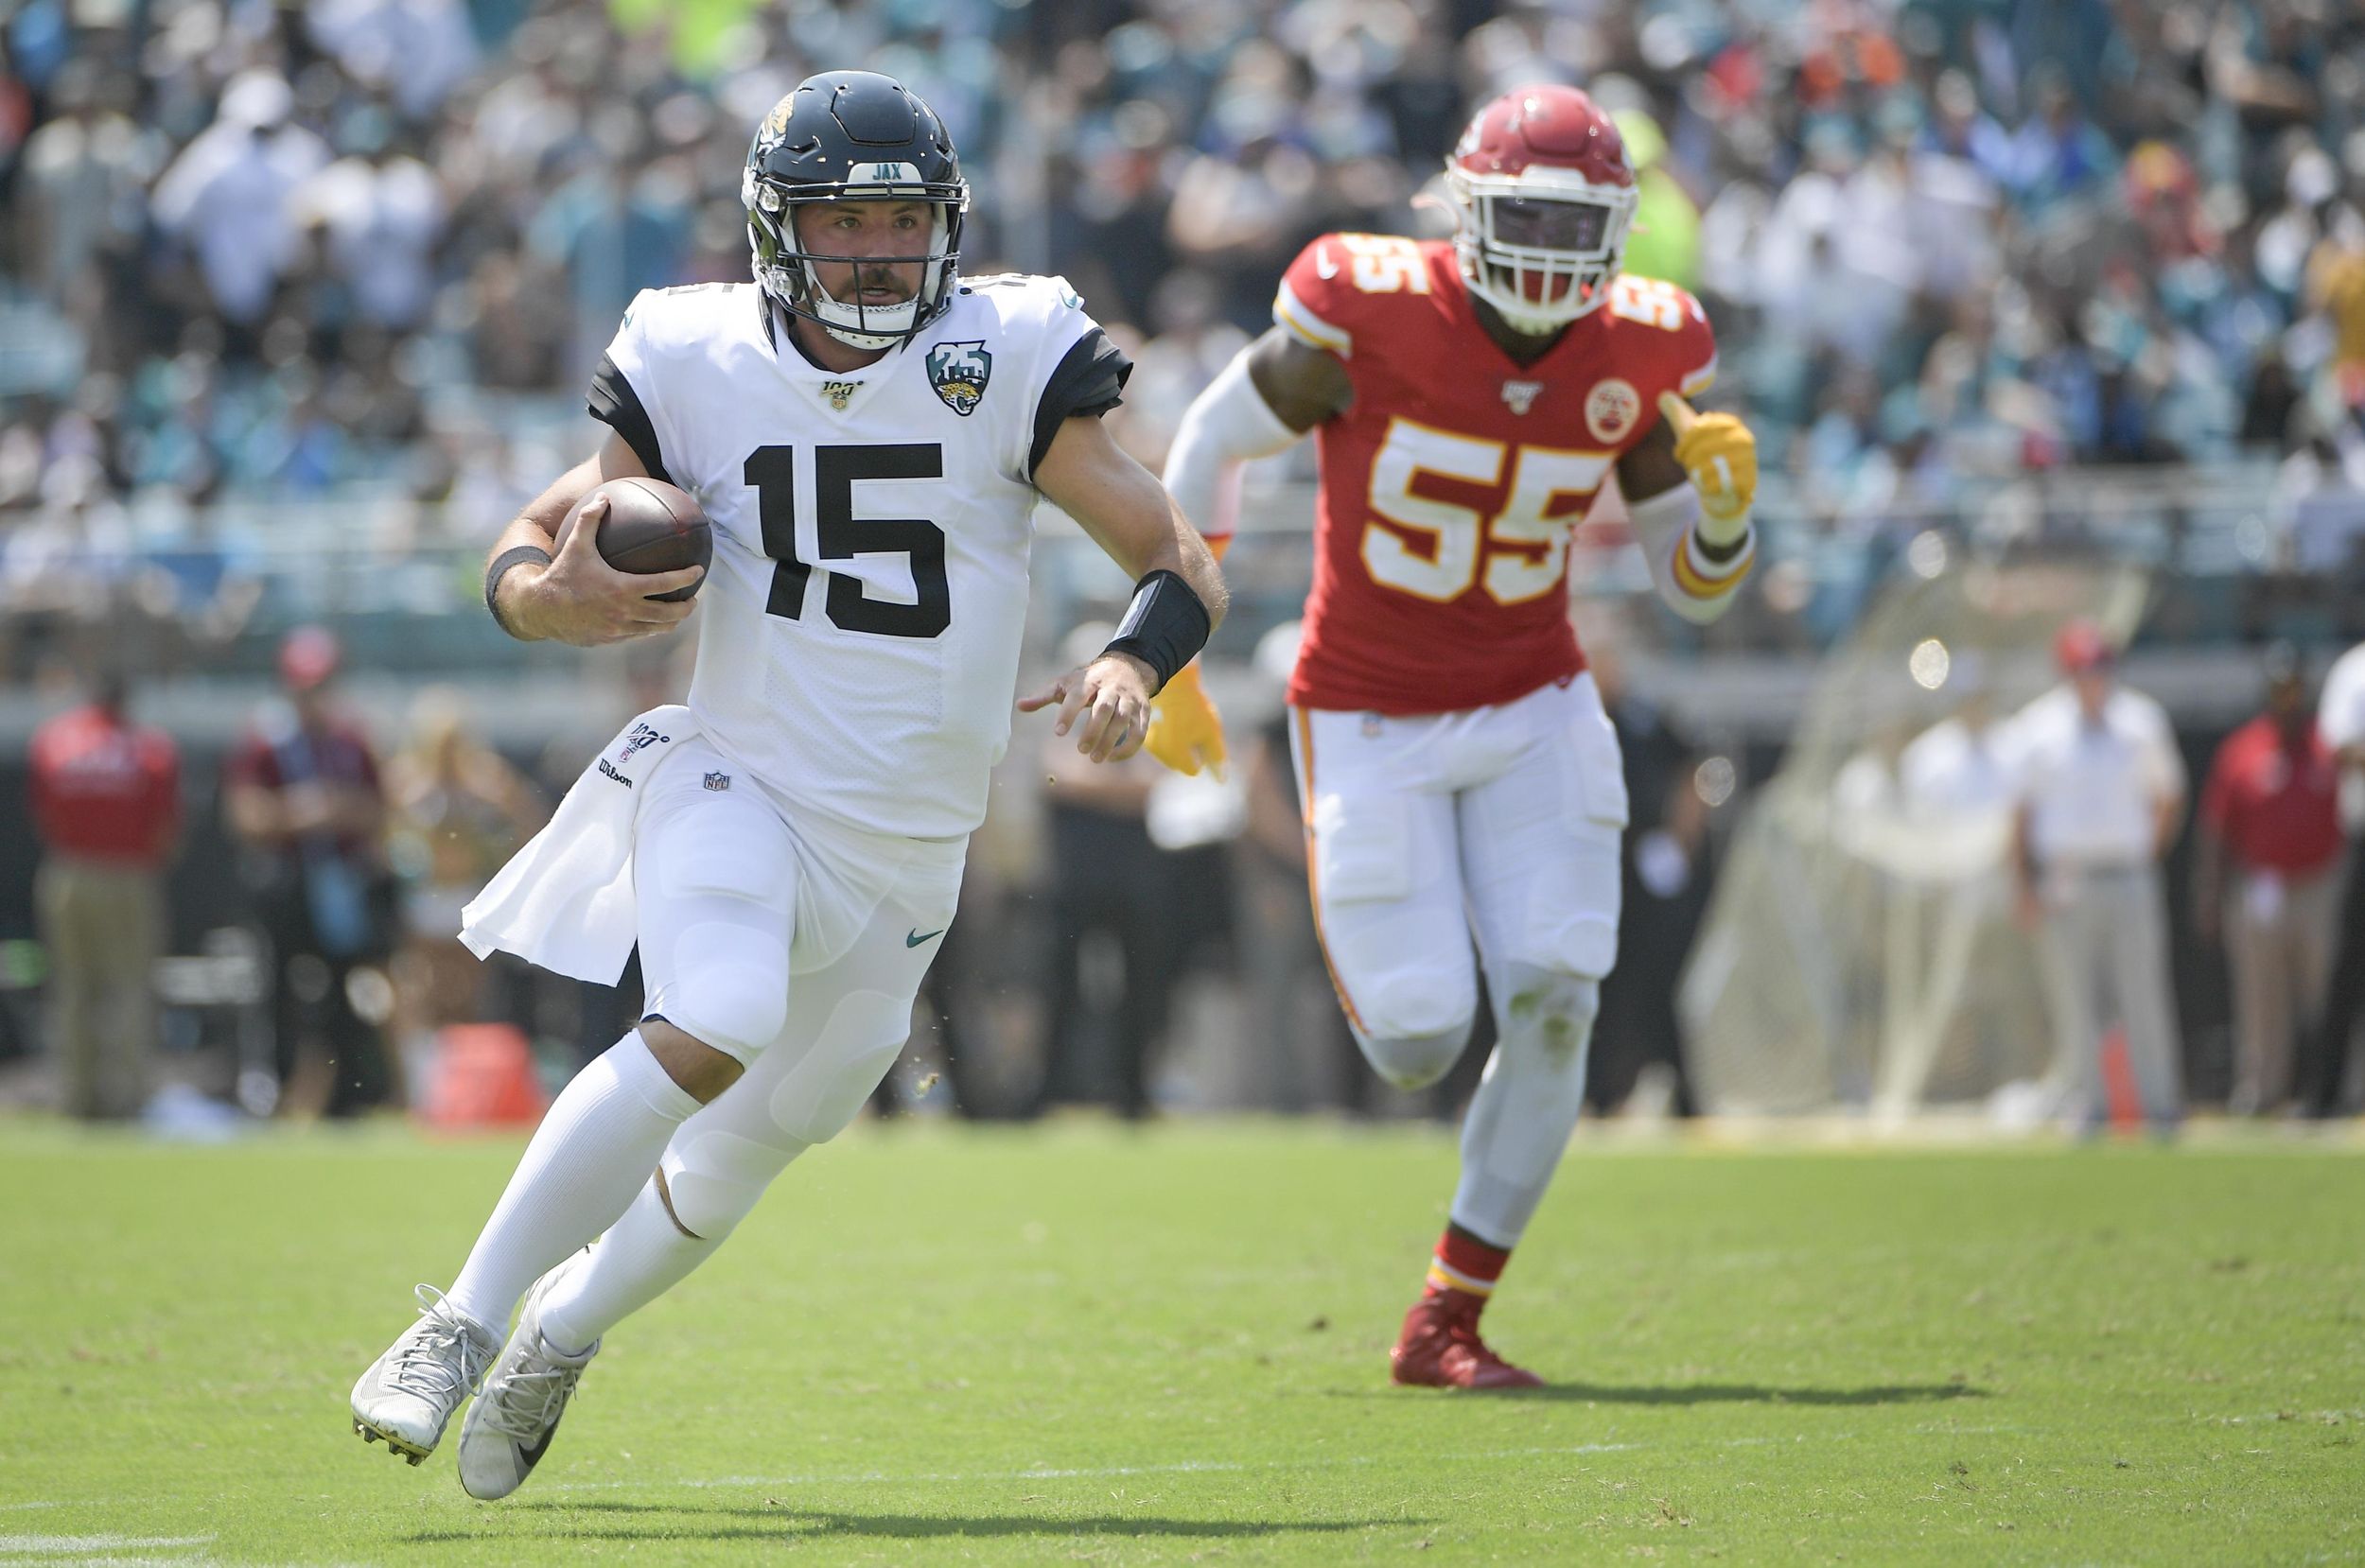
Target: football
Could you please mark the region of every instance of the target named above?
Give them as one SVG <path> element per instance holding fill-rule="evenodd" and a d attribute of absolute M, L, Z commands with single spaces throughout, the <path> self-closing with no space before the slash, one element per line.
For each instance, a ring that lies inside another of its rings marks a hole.
<path fill-rule="evenodd" d="M 695 500 L 680 488 L 644 476 L 607 480 L 586 495 L 564 517 L 554 537 L 561 549 L 591 499 L 605 495 L 610 507 L 595 540 L 603 559 L 622 573 L 645 574 L 711 565 L 712 529 Z M 692 599 L 705 581 L 652 597 L 665 601 Z"/>

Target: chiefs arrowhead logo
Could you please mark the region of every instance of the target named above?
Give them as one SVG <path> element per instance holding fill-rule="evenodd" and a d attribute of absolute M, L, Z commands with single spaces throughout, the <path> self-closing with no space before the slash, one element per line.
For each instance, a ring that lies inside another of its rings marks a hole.
<path fill-rule="evenodd" d="M 931 383 L 940 399 L 957 414 L 966 417 L 972 413 L 985 392 L 991 372 L 992 357 L 982 340 L 970 342 L 949 342 L 937 344 L 927 353 L 926 367 Z"/>

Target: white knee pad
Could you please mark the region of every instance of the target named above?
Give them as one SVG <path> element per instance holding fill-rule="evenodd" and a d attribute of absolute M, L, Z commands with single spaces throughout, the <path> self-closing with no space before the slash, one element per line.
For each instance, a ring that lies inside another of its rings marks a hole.
<path fill-rule="evenodd" d="M 678 1137 L 660 1163 L 671 1211 L 676 1225 L 701 1240 L 719 1242 L 749 1212 L 771 1181 L 808 1145 L 797 1141 L 762 1141 L 723 1129 L 711 1129 Z"/>
<path fill-rule="evenodd" d="M 789 1136 L 810 1144 L 828 1141 L 850 1124 L 894 1063 L 909 1033 L 911 1001 L 877 991 L 854 990 L 842 997 L 804 1057 L 774 1088 L 769 1098 L 771 1121 Z"/>
<path fill-rule="evenodd" d="M 1374 1036 L 1357 1028 L 1355 1036 L 1365 1056 L 1387 1082 L 1402 1090 L 1419 1090 L 1436 1082 L 1448 1071 L 1468 1043 L 1473 1017 L 1466 1014 L 1457 1026 L 1419 1035 Z"/>
<path fill-rule="evenodd" d="M 639 923 L 645 967 L 652 976 L 653 1009 L 697 1040 L 745 1062 L 780 1037 L 787 1019 L 792 900 L 797 876 L 794 857 L 767 816 L 725 809 L 710 821 L 681 818 L 664 823 L 642 847 L 648 901 Z"/>
<path fill-rule="evenodd" d="M 1508 994 L 1502 1002 L 1502 1040 L 1508 1046 L 1533 1052 L 1543 1068 L 1571 1070 L 1582 1078 L 1590 1035 L 1600 1005 L 1600 980 L 1562 970 L 1535 968 L 1515 963 L 1507 970 Z"/>
<path fill-rule="evenodd" d="M 787 1016 L 787 980 L 777 966 L 766 964 L 732 965 L 715 956 L 677 967 L 675 982 L 661 1009 L 664 1019 L 693 1038 L 745 1064 L 781 1034 Z"/>
<path fill-rule="evenodd" d="M 1335 954 L 1351 1009 L 1351 1024 L 1365 1054 L 1381 1075 L 1398 1089 L 1416 1089 L 1434 1082 L 1448 1071 L 1468 1041 L 1477 1008 L 1477 981 L 1464 937 L 1457 950 L 1443 953 L 1385 950 L 1366 932 L 1362 943 Z"/>

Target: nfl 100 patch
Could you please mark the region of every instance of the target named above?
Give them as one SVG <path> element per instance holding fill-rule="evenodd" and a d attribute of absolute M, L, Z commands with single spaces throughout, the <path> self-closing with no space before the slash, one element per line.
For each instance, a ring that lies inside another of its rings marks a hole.
<path fill-rule="evenodd" d="M 972 413 L 984 394 L 991 375 L 992 356 L 982 341 L 938 343 L 929 351 L 926 362 L 930 382 L 940 399 L 956 413 L 964 417 Z"/>

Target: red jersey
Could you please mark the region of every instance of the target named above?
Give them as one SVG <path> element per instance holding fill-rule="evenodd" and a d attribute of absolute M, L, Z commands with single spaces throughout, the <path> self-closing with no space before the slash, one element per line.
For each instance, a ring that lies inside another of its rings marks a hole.
<path fill-rule="evenodd" d="M 179 759 L 172 740 L 160 730 L 126 723 L 122 717 L 94 706 L 69 710 L 41 725 L 31 740 L 29 787 L 34 822 L 44 844 L 55 852 L 145 866 L 160 864 L 179 824 Z"/>
<path fill-rule="evenodd" d="M 1327 235 L 1309 245 L 1286 271 L 1274 306 L 1276 322 L 1293 337 L 1340 357 L 1355 389 L 1352 407 L 1317 427 L 1320 478 L 1313 584 L 1288 701 L 1298 706 L 1420 715 L 1504 704 L 1585 669 L 1567 607 L 1568 536 L 1620 457 L 1658 425 L 1660 393 L 1695 394 L 1712 383 L 1717 361 L 1713 335 L 1700 305 L 1676 286 L 1622 274 L 1601 307 L 1572 322 L 1544 357 L 1524 367 L 1507 357 L 1477 319 L 1450 243 L 1365 235 Z"/>
<path fill-rule="evenodd" d="M 2248 723 L 2225 740 L 2216 754 L 2199 805 L 2200 819 L 2221 835 L 2240 866 L 2304 878 L 2328 869 L 2339 855 L 2343 841 L 2339 817 L 2337 763 L 2330 747 L 2312 723 L 2301 747 L 2287 745 L 2273 720 L 2263 716 Z"/>

